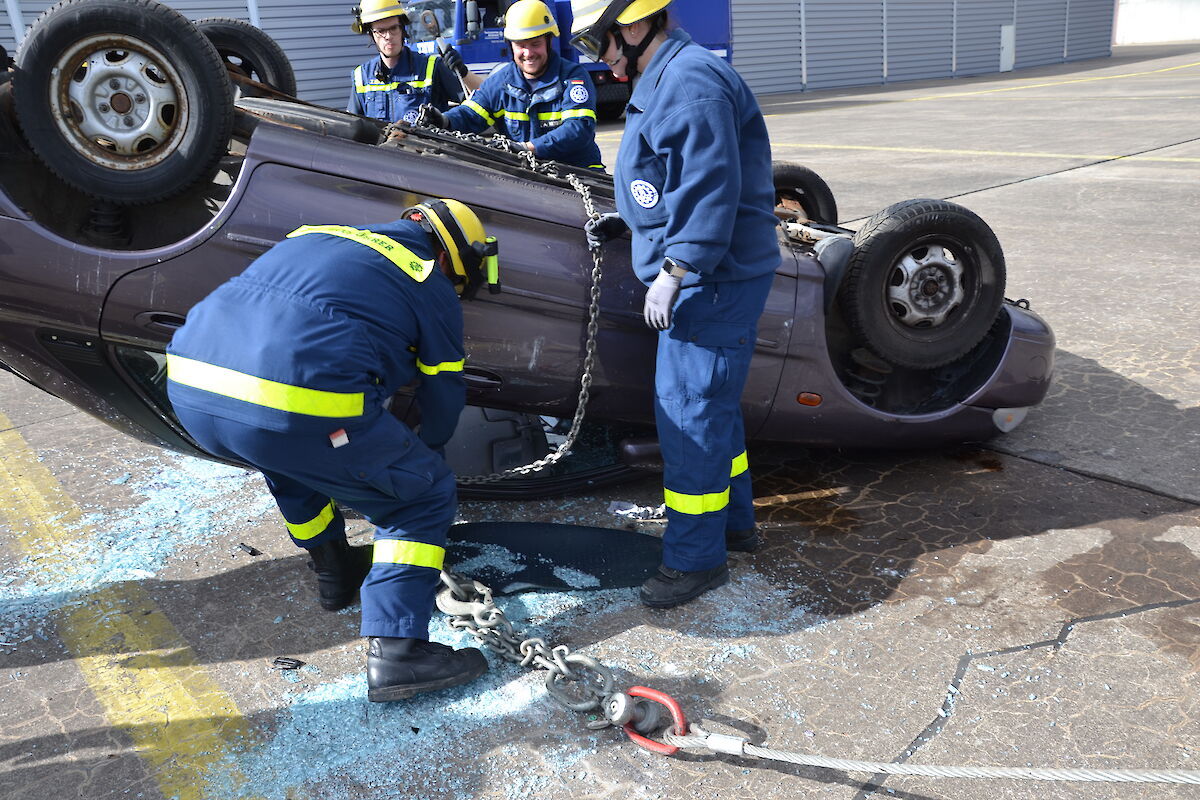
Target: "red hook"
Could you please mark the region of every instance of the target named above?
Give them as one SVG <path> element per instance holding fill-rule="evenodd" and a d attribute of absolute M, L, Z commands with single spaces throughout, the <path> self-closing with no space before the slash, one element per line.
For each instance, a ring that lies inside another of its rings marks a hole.
<path fill-rule="evenodd" d="M 683 736 L 687 734 L 688 727 L 684 713 L 676 700 L 666 693 L 643 686 L 633 686 L 626 691 L 626 695 L 652 700 L 666 707 L 670 712 L 674 725 L 674 733 Z M 643 748 L 662 755 L 673 755 L 679 750 L 678 746 L 670 745 L 654 741 L 636 732 L 631 722 L 622 727 L 630 739 Z"/>

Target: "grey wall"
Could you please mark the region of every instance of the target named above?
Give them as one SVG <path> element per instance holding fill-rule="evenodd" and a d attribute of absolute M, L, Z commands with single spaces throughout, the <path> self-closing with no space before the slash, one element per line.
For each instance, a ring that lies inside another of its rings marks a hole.
<path fill-rule="evenodd" d="M 1000 71 L 1005 58 L 1001 46 L 1001 26 L 1013 26 L 1015 47 L 1009 55 L 1017 68 L 1110 55 L 1115 0 L 773 0 L 732 0 L 733 64 L 758 94 L 857 86 L 918 79 L 968 76 Z"/>

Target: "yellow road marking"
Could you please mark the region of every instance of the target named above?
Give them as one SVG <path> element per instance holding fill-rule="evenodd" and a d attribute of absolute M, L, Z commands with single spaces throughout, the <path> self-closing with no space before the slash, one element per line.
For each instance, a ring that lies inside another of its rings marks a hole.
<path fill-rule="evenodd" d="M 1173 157 L 1142 155 L 1120 155 L 1078 154 L 960 149 L 952 149 L 858 145 L 840 145 L 821 143 L 792 143 L 772 141 L 771 145 L 773 149 L 784 147 L 807 149 L 816 149 L 913 153 L 948 155 L 1038 158 L 1083 160 L 1094 161 L 1099 160 L 1110 161 L 1121 160 L 1126 161 L 1180 163 L 1200 163 L 1200 157 Z"/>
<path fill-rule="evenodd" d="M 206 776 L 217 768 L 235 740 L 249 741 L 250 729 L 233 700 L 204 669 L 191 648 L 139 584 L 130 582 L 105 586 L 88 594 L 77 604 L 59 613 L 58 632 L 113 727 L 126 733 L 165 797 L 181 800 L 202 800 Z M 78 507 L 18 433 L 6 416 L 0 414 L 0 505 L 16 536 L 16 544 L 41 564 L 63 564 L 70 556 L 73 539 L 89 536 Z M 234 786 L 241 782 L 240 776 L 232 776 Z"/>
<path fill-rule="evenodd" d="M 850 492 L 849 487 L 832 488 L 784 494 L 779 494 L 753 498 L 754 507 L 762 507 L 774 505 L 782 505 L 800 501 L 835 497 Z"/>

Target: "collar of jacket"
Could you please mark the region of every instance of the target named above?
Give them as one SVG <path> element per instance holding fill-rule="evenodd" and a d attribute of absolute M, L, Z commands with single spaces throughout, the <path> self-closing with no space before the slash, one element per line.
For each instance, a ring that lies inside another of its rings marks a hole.
<path fill-rule="evenodd" d="M 413 52 L 409 47 L 405 46 L 400 55 L 395 66 L 389 69 L 389 73 L 393 78 L 406 80 L 419 73 L 422 78 L 424 69 L 418 70 L 416 59 L 419 55 Z M 382 56 L 377 54 L 375 60 L 382 64 Z M 419 64 L 423 68 L 425 64 L 424 56 Z M 373 77 L 374 71 L 367 77 Z"/>
<path fill-rule="evenodd" d="M 658 85 L 668 63 L 688 44 L 692 42 L 690 35 L 680 27 L 669 32 L 667 40 L 661 45 L 648 66 L 645 74 L 636 80 L 629 104 L 639 112 L 644 111 L 645 104 L 648 97 Z"/>

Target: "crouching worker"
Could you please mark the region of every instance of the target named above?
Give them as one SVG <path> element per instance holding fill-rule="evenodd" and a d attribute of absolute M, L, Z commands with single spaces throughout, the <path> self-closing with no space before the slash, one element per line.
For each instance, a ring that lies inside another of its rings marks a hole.
<path fill-rule="evenodd" d="M 339 225 L 302 226 L 194 307 L 167 349 L 169 395 L 181 423 L 199 444 L 218 457 L 248 464 L 262 472 L 295 544 L 307 550 L 317 575 L 322 607 L 333 611 L 352 603 L 361 582 L 362 635 L 369 638 L 367 664 L 370 701 L 390 701 L 465 683 L 486 672 L 486 660 L 477 648 L 455 649 L 428 641 L 428 629 L 448 531 L 456 511 L 455 478 L 438 451 L 450 439 L 465 401 L 463 325 L 459 296 L 470 297 L 483 281 L 481 268 L 495 246 L 470 208 L 454 200 L 429 200 L 404 212 L 402 219 L 361 229 Z M 365 564 L 347 544 L 340 504 L 356 509 L 375 525 L 373 561 Z M 422 421 L 417 434 L 384 409 L 385 401 L 415 378 Z"/>

